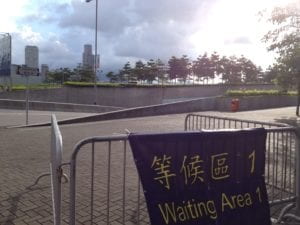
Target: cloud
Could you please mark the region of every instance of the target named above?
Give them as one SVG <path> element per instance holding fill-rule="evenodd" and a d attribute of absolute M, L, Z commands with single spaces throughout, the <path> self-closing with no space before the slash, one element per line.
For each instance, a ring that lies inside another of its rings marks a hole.
<path fill-rule="evenodd" d="M 79 59 L 79 55 L 75 52 L 71 51 L 67 44 L 61 41 L 59 37 L 55 34 L 50 35 L 45 37 L 39 33 L 35 32 L 28 26 L 24 26 L 17 32 L 12 33 L 12 62 L 15 64 L 24 64 L 24 53 L 26 45 L 34 45 L 38 46 L 39 50 L 39 64 L 48 64 L 52 68 L 64 66 L 73 67 L 75 66 Z"/>
<path fill-rule="evenodd" d="M 118 41 L 114 46 L 114 51 L 116 56 L 125 57 L 132 57 L 145 59 L 156 58 L 166 58 L 172 55 L 176 55 L 185 50 L 183 49 L 191 48 L 184 41 L 185 37 L 183 34 L 182 27 L 179 27 L 174 24 L 167 24 L 157 23 L 155 27 L 148 24 L 143 24 L 138 27 L 134 27 L 128 28 L 124 34 L 120 37 Z M 177 29 L 173 28 L 177 26 Z"/>
<path fill-rule="evenodd" d="M 135 0 L 133 9 L 135 14 L 138 16 L 138 21 L 145 21 L 149 23 L 159 23 L 163 22 L 166 23 L 170 21 L 173 21 L 184 24 L 190 24 L 197 18 L 199 10 L 201 10 L 209 1 L 202 0 L 203 1 L 195 0 L 184 1 L 180 0 L 165 0 L 163 1 L 159 0 L 145 1 Z"/>
<path fill-rule="evenodd" d="M 228 39 L 224 41 L 224 44 L 227 45 L 236 44 L 240 44 L 247 45 L 252 44 L 252 42 L 249 37 L 243 36 L 239 36 L 241 37 L 237 37 L 233 39 Z"/>
<path fill-rule="evenodd" d="M 244 4 L 237 0 L 190 0 L 186 1 L 178 0 L 113 0 L 103 1 L 99 0 L 98 41 L 98 52 L 101 56 L 101 64 L 103 71 L 122 67 L 128 61 L 144 60 L 160 58 L 166 61 L 172 56 L 179 56 L 186 54 L 191 57 L 195 57 L 205 51 L 212 51 L 217 50 L 221 54 L 228 52 L 233 53 L 243 51 L 256 43 L 254 38 L 250 34 L 254 34 L 257 28 L 254 24 L 251 28 L 252 18 L 241 9 Z M 23 52 L 24 46 L 32 42 L 40 48 L 40 62 L 49 64 L 53 66 L 68 66 L 73 67 L 80 63 L 84 44 L 94 44 L 95 18 L 95 0 L 87 3 L 83 0 L 31 0 L 27 2 L 27 11 L 17 18 L 18 26 L 15 32 L 16 40 L 20 42 L 14 46 L 20 46 Z M 21 55 L 17 51 L 15 55 Z M 242 17 L 248 19 L 243 21 Z"/>
<path fill-rule="evenodd" d="M 131 20 L 130 15 L 127 11 L 127 8 L 130 1 L 128 0 L 111 0 L 109 1 L 99 1 L 98 12 L 99 15 L 98 20 L 99 22 L 98 27 L 99 31 L 106 35 L 110 36 L 122 33 L 126 26 L 131 26 Z M 72 12 L 64 17 L 60 20 L 59 24 L 62 28 L 66 28 L 79 27 L 84 28 L 95 29 L 95 1 L 87 3 L 73 0 L 71 5 L 72 9 Z"/>
<path fill-rule="evenodd" d="M 34 23 L 41 24 L 57 23 L 61 18 L 62 17 L 71 11 L 71 7 L 69 4 L 65 3 L 57 3 L 55 2 L 51 3 L 42 1 L 37 4 L 37 5 L 35 10 L 32 9 L 28 10 L 27 14 L 19 18 L 19 23 L 26 24 L 30 24 Z"/>
<path fill-rule="evenodd" d="M 99 35 L 99 49 L 101 56 L 101 65 L 107 67 L 122 62 L 121 67 L 127 60 L 158 58 L 166 59 L 173 55 L 178 55 L 187 54 L 193 47 L 187 40 L 190 35 L 198 28 L 199 22 L 208 12 L 209 6 L 215 1 L 201 0 L 192 0 L 185 2 L 178 0 L 151 1 L 129 0 L 111 0 L 109 1 L 99 1 L 99 23 L 98 27 Z M 94 44 L 95 14 L 95 0 L 89 3 L 74 0 L 67 6 L 58 4 L 57 6 L 53 3 L 52 8 L 48 5 L 47 9 L 52 11 L 60 6 L 63 14 L 57 22 L 61 30 L 61 41 L 67 44 L 72 51 L 76 51 L 81 56 L 83 44 L 87 43 Z M 51 18 L 55 18 L 55 16 L 50 17 L 44 16 L 45 21 L 51 22 Z"/>

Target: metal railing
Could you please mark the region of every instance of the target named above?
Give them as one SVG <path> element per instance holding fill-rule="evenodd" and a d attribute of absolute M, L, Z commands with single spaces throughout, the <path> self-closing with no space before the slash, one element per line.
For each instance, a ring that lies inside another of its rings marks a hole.
<path fill-rule="evenodd" d="M 120 135 L 122 136 L 98 137 L 88 138 L 76 145 L 71 161 L 70 192 L 70 224 L 80 224 L 88 222 L 88 224 L 96 224 L 101 221 L 107 224 L 118 222 L 122 224 L 130 223 L 139 224 L 149 224 L 149 220 L 143 195 L 141 193 L 141 188 L 136 169 L 130 151 L 128 151 L 127 135 Z M 295 150 L 297 147 L 295 140 L 295 129 L 287 127 L 285 128 L 268 128 L 267 148 L 266 159 L 266 182 L 268 185 L 268 193 L 270 204 L 273 206 L 284 203 L 296 201 L 296 179 Z M 87 217 L 82 217 L 82 211 L 86 213 Z"/>
<path fill-rule="evenodd" d="M 248 120 L 243 120 L 225 117 L 219 117 L 206 115 L 188 114 L 186 117 L 184 126 L 186 131 L 197 130 L 233 129 L 241 129 L 259 127 L 264 127 L 268 131 L 266 143 L 266 154 L 265 179 L 267 186 L 268 196 L 270 204 L 275 210 L 271 210 L 272 216 L 276 215 L 278 222 L 289 217 L 300 221 L 300 198 L 299 200 L 300 192 L 300 176 L 299 149 L 299 136 L 296 128 L 280 123 L 271 123 Z M 286 213 L 293 208 L 297 210 L 292 214 L 288 214 Z M 292 203 L 282 208 L 282 203 Z"/>
<path fill-rule="evenodd" d="M 92 137 L 82 140 L 75 146 L 70 162 L 61 165 L 70 165 L 70 187 L 69 224 L 73 225 L 78 224 L 150 224 L 146 205 L 141 185 L 132 154 L 131 153 L 127 135 L 117 135 L 119 136 L 96 137 Z M 185 120 L 185 130 L 214 129 L 225 129 L 255 127 L 266 127 L 267 131 L 266 152 L 266 161 L 265 178 L 267 185 L 269 201 L 272 208 L 279 207 L 276 216 L 280 222 L 284 218 L 292 218 L 299 220 L 297 216 L 300 204 L 299 199 L 300 194 L 299 175 L 300 167 L 299 163 L 298 138 L 296 129 L 282 124 L 270 123 L 262 123 L 255 121 L 249 121 L 218 117 L 204 116 L 198 117 L 198 115 L 188 114 Z M 56 176 L 61 176 L 61 166 L 55 171 L 60 171 Z M 292 209 L 296 208 L 296 213 L 287 213 Z M 61 191 L 59 187 L 56 191 Z M 282 203 L 291 203 L 287 205 Z"/>
<path fill-rule="evenodd" d="M 140 182 L 132 156 L 131 151 L 128 151 L 129 147 L 127 135 L 117 135 L 119 136 L 99 137 L 94 137 L 83 140 L 75 146 L 71 159 L 70 166 L 70 224 L 80 224 L 88 222 L 88 224 L 99 224 L 101 223 L 110 224 L 114 222 L 122 224 L 150 224 L 143 194 Z M 81 215 L 82 209 L 88 216 L 84 217 Z"/>
<path fill-rule="evenodd" d="M 249 128 L 262 127 L 267 128 L 284 127 L 288 127 L 286 124 L 278 123 L 263 122 L 251 120 L 245 120 L 226 117 L 211 116 L 207 115 L 193 114 L 188 114 L 185 118 L 184 129 L 187 130 L 213 129 L 238 129 Z"/>

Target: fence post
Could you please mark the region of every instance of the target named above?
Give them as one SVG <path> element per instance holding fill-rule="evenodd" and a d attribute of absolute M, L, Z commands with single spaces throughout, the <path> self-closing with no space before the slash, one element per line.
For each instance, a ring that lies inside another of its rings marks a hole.
<path fill-rule="evenodd" d="M 296 155 L 296 175 L 295 173 L 296 179 L 296 213 L 295 211 L 296 216 L 300 216 L 300 128 L 297 128 L 296 133 L 296 147 L 295 151 Z"/>
<path fill-rule="evenodd" d="M 57 122 L 55 115 L 51 115 L 51 124 L 52 122 L 51 131 L 51 156 L 50 154 L 51 159 L 50 163 L 51 183 L 52 197 L 53 213 L 54 225 L 60 225 L 61 223 L 61 183 L 62 171 L 60 165 L 61 167 L 62 159 L 62 138 Z"/>

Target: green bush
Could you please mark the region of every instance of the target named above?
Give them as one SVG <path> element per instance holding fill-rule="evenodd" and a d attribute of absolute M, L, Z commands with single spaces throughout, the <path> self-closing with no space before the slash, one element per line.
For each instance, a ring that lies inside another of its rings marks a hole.
<path fill-rule="evenodd" d="M 54 88 L 59 88 L 62 86 L 59 84 L 50 84 L 45 83 L 41 84 L 32 84 L 28 86 L 30 88 L 28 89 L 35 90 L 45 89 Z M 12 87 L 12 91 L 21 91 L 26 90 L 26 85 L 13 85 Z"/>
<path fill-rule="evenodd" d="M 298 94 L 294 91 L 284 92 L 283 91 L 275 90 L 259 90 L 253 89 L 255 90 L 228 90 L 225 95 L 228 96 L 259 96 L 266 95 L 277 96 L 284 95 L 295 96 Z"/>
<path fill-rule="evenodd" d="M 187 87 L 206 86 L 214 86 L 216 85 L 190 84 L 148 84 L 144 84 L 126 83 L 97 83 L 97 86 L 100 87 L 128 87 L 147 88 L 153 88 L 172 87 Z M 64 85 L 68 86 L 81 87 L 93 87 L 95 83 L 91 82 L 78 82 L 69 81 L 64 83 Z"/>

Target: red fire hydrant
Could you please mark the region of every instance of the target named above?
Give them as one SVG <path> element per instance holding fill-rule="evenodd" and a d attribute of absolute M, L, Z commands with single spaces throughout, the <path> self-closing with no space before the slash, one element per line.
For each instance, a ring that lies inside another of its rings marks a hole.
<path fill-rule="evenodd" d="M 232 99 L 231 104 L 231 111 L 234 112 L 238 111 L 239 109 L 239 99 Z"/>

